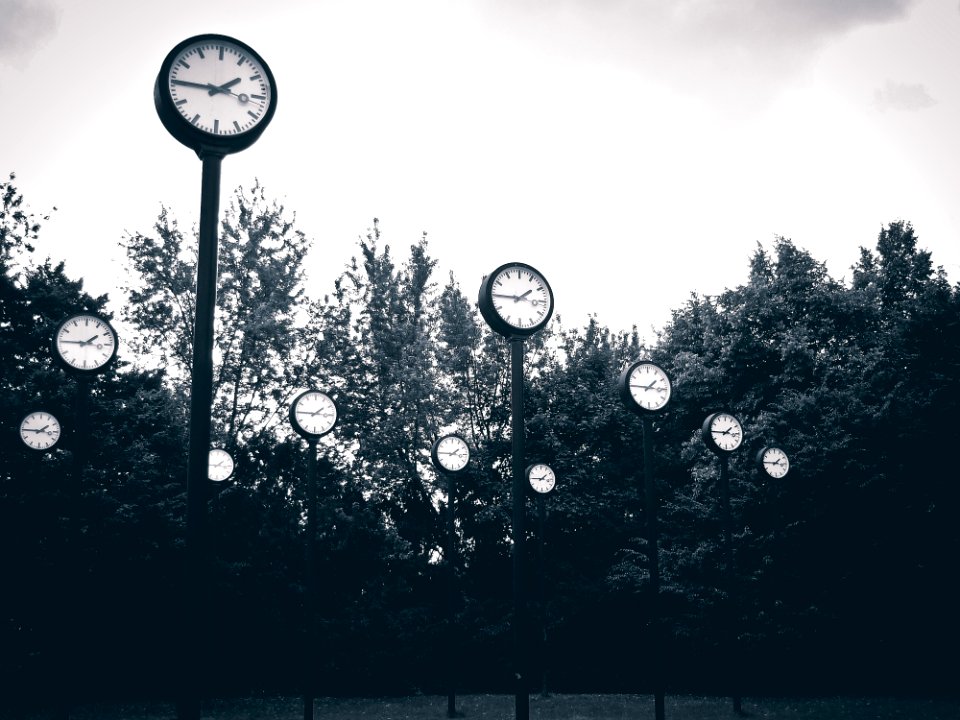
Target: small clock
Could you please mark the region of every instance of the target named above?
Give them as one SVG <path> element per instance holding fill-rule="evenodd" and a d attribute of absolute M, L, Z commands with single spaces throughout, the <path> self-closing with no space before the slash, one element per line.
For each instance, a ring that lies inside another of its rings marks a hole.
<path fill-rule="evenodd" d="M 234 471 L 234 462 L 232 456 L 225 450 L 221 448 L 215 448 L 210 450 L 208 460 L 208 479 L 215 482 L 221 482 L 230 478 Z"/>
<path fill-rule="evenodd" d="M 30 448 L 36 450 L 48 450 L 56 444 L 61 434 L 61 427 L 59 421 L 50 413 L 42 411 L 29 412 L 22 420 L 19 429 L 21 440 Z"/>
<path fill-rule="evenodd" d="M 118 347 L 116 331 L 106 319 L 91 313 L 81 313 L 66 318 L 56 326 L 52 340 L 52 350 L 55 361 L 69 372 L 90 375 L 104 371 L 116 357 Z"/>
<path fill-rule="evenodd" d="M 554 471 L 547 465 L 543 463 L 533 463 L 526 470 L 526 476 L 531 489 L 535 492 L 541 495 L 547 495 L 554 491 L 556 484 L 556 477 Z"/>
<path fill-rule="evenodd" d="M 719 412 L 709 415 L 704 421 L 702 427 L 703 440 L 709 449 L 714 452 L 720 454 L 730 453 L 739 448 L 743 440 L 743 432 L 741 423 L 735 416 L 727 412 Z"/>
<path fill-rule="evenodd" d="M 776 479 L 783 478 L 788 472 L 790 468 L 790 464 L 787 454 L 781 448 L 773 446 L 767 446 L 760 449 L 756 456 L 756 462 L 759 468 L 771 477 Z"/>
<path fill-rule="evenodd" d="M 626 368 L 621 374 L 618 382 L 618 386 L 621 399 L 630 409 L 639 414 L 656 413 L 662 411 L 670 401 L 672 390 L 671 382 L 665 371 L 655 363 L 648 361 L 638 361 Z"/>
<path fill-rule="evenodd" d="M 289 419 L 294 430 L 308 440 L 318 438 L 330 432 L 336 424 L 338 417 L 338 411 L 335 401 L 327 394 L 318 390 L 312 389 L 304 392 L 297 396 L 290 405 L 289 414 Z"/>
<path fill-rule="evenodd" d="M 457 473 L 466 469 L 470 458 L 470 450 L 465 440 L 456 434 L 444 436 L 435 441 L 431 449 L 431 458 L 435 466 L 448 473 Z"/>
<path fill-rule="evenodd" d="M 276 109 L 277 91 L 273 75 L 265 61 L 248 45 L 224 35 L 206 34 L 185 39 L 171 50 L 162 63 L 154 88 L 156 110 L 164 126 L 177 140 L 202 155 L 206 152 L 223 155 L 246 149 L 257 140 L 271 121 Z"/>
<path fill-rule="evenodd" d="M 544 277 L 534 268 L 523 263 L 513 262 L 501 266 L 483 279 L 479 293 L 478 305 L 481 314 L 493 331 L 508 337 L 532 335 L 544 327 L 553 313 L 554 303 L 552 290 Z"/>

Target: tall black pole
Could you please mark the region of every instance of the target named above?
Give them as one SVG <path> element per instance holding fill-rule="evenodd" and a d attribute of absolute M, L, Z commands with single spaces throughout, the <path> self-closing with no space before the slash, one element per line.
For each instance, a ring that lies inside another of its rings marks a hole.
<path fill-rule="evenodd" d="M 655 720 L 664 720 L 663 654 L 664 650 L 660 622 L 660 578 L 657 517 L 658 501 L 654 476 L 652 443 L 653 439 L 652 419 L 646 414 L 642 418 L 644 473 L 645 509 L 650 579 L 650 610 L 652 637 L 651 665 L 655 700 Z"/>
<path fill-rule="evenodd" d="M 318 472 L 317 439 L 311 437 L 308 441 L 308 477 L 306 517 L 307 521 L 305 548 L 306 599 L 305 608 L 305 618 L 307 625 L 307 643 L 304 676 L 303 714 L 304 720 L 314 720 L 314 688 L 317 666 L 315 660 L 317 649 L 317 584 L 315 568 L 315 550 L 317 523 Z"/>
<path fill-rule="evenodd" d="M 541 677 L 541 686 L 540 691 L 542 697 L 548 697 L 548 687 L 547 620 L 546 613 L 547 601 L 545 560 L 544 556 L 545 538 L 546 500 L 543 495 L 538 494 L 536 498 L 537 512 L 537 533 L 538 537 L 537 554 L 537 575 L 538 579 L 537 588 L 537 603 L 539 611 L 539 654 Z"/>
<path fill-rule="evenodd" d="M 455 529 L 455 510 L 456 478 L 454 473 L 445 473 L 447 488 L 447 502 L 446 515 L 447 537 L 446 563 L 447 579 L 447 610 L 448 670 L 448 691 L 447 718 L 457 717 L 456 706 L 456 661 L 457 645 L 455 637 L 456 627 L 455 619 L 456 611 L 456 567 L 457 547 Z"/>
<path fill-rule="evenodd" d="M 529 720 L 529 685 L 527 677 L 527 614 L 524 582 L 525 538 L 525 513 L 524 460 L 525 451 L 524 402 L 524 377 L 523 370 L 524 348 L 523 338 L 513 337 L 509 339 L 511 344 L 511 411 L 513 482 L 512 486 L 513 500 L 513 569 L 515 675 L 516 687 L 515 714 L 516 720 Z"/>
<path fill-rule="evenodd" d="M 216 301 L 220 177 L 222 155 L 204 154 L 202 158 L 202 181 L 197 276 L 196 308 L 194 328 L 191 385 L 191 406 L 188 459 L 186 534 L 187 584 L 185 591 L 185 625 L 186 638 L 183 694 L 178 712 L 179 720 L 200 720 L 200 680 L 203 670 L 202 656 L 205 643 L 203 634 L 207 595 L 204 565 L 206 551 L 205 524 L 213 376 L 214 316 Z"/>
<path fill-rule="evenodd" d="M 737 686 L 737 673 L 738 659 L 737 646 L 738 642 L 735 604 L 733 599 L 734 569 L 732 542 L 732 519 L 728 471 L 728 456 L 724 453 L 720 458 L 720 496 L 722 529 L 723 535 L 724 571 L 727 587 L 727 631 L 730 635 L 729 646 L 733 656 L 729 665 L 734 685 L 732 696 L 733 711 L 738 714 L 742 714 L 742 699 Z"/>

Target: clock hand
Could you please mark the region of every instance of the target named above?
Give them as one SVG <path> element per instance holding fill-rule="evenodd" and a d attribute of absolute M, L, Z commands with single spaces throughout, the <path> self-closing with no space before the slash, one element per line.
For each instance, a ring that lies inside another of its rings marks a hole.
<path fill-rule="evenodd" d="M 190 81 L 175 79 L 169 81 L 173 84 L 204 89 L 208 90 L 212 95 L 216 92 L 220 92 L 219 88 L 211 83 L 199 83 Z"/>
<path fill-rule="evenodd" d="M 227 89 L 241 81 L 241 77 L 237 77 L 230 81 L 219 86 L 211 86 L 208 94 L 212 96 L 213 95 L 218 93 L 230 94 L 234 94 L 230 91 Z"/>
<path fill-rule="evenodd" d="M 527 298 L 525 297 L 530 294 L 532 291 L 532 287 L 515 299 L 520 300 Z"/>
<path fill-rule="evenodd" d="M 506 298 L 512 299 L 515 303 L 516 302 L 521 298 L 515 295 L 503 294 L 493 293 L 494 298 L 495 297 Z"/>

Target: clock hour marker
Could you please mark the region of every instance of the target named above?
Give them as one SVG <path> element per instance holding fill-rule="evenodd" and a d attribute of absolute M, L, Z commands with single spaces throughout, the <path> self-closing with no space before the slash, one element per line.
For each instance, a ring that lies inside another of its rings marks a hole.
<path fill-rule="evenodd" d="M 239 66 L 240 65 L 242 65 L 245 61 L 246 60 L 245 56 L 241 55 L 236 64 Z"/>
<path fill-rule="evenodd" d="M 198 47 L 197 50 L 197 52 L 199 56 L 201 59 L 205 59 L 205 56 L 203 52 L 203 49 Z"/>
<path fill-rule="evenodd" d="M 214 122 L 214 133 L 217 134 L 219 133 L 219 119 L 215 119 Z"/>
<path fill-rule="evenodd" d="M 219 46 L 219 60 L 223 61 L 224 55 L 224 48 L 221 44 L 221 46 Z"/>
<path fill-rule="evenodd" d="M 237 132 L 241 132 L 241 128 L 238 122 L 237 121 L 233 121 L 233 124 Z"/>
<path fill-rule="evenodd" d="M 256 119 L 260 116 L 258 114 L 252 111 L 247 111 L 247 114 L 251 116 L 254 119 Z"/>
<path fill-rule="evenodd" d="M 200 114 L 197 114 L 189 121 L 196 126 L 200 117 Z"/>
<path fill-rule="evenodd" d="M 251 95 L 251 98 L 256 100 L 260 100 L 261 101 L 266 99 L 266 97 L 262 95 Z"/>
<path fill-rule="evenodd" d="M 176 102 L 175 104 L 179 106 L 184 104 L 188 102 L 187 99 L 181 99 L 177 101 Z"/>
<path fill-rule="evenodd" d="M 262 76 L 258 73 L 250 77 L 249 80 L 254 81 L 261 79 Z"/>
<path fill-rule="evenodd" d="M 190 66 L 185 60 L 181 59 L 180 58 L 179 63 L 179 64 L 188 69 L 190 68 Z"/>

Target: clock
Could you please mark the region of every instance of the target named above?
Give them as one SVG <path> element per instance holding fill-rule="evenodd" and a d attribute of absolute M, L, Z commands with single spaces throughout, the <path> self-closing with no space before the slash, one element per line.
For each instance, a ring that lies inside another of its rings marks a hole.
<path fill-rule="evenodd" d="M 714 452 L 720 454 L 730 453 L 739 448 L 743 440 L 743 431 L 740 421 L 733 415 L 727 412 L 718 412 L 710 415 L 703 421 L 702 432 L 704 441 L 708 448 Z"/>
<path fill-rule="evenodd" d="M 435 466 L 448 473 L 457 473 L 466 469 L 470 458 L 470 450 L 465 440 L 456 434 L 444 436 L 435 441 L 431 449 L 431 458 Z"/>
<path fill-rule="evenodd" d="M 628 367 L 622 372 L 618 381 L 618 385 L 621 398 L 628 408 L 639 414 L 656 413 L 664 409 L 670 400 L 672 389 L 671 381 L 665 371 L 655 363 L 648 361 L 638 361 Z"/>
<path fill-rule="evenodd" d="M 224 481 L 230 478 L 234 471 L 234 462 L 232 456 L 225 450 L 221 448 L 215 448 L 210 450 L 208 460 L 208 476 L 209 480 L 216 482 Z"/>
<path fill-rule="evenodd" d="M 56 326 L 52 340 L 52 350 L 55 361 L 67 371 L 82 374 L 94 374 L 104 371 L 117 356 L 117 334 L 109 322 L 100 316 L 90 313 L 81 313 L 66 318 Z"/>
<path fill-rule="evenodd" d="M 304 392 L 297 396 L 290 405 L 289 414 L 289 419 L 294 430 L 308 440 L 318 438 L 330 432 L 336 424 L 338 417 L 338 409 L 333 399 L 327 394 L 318 390 L 312 389 Z"/>
<path fill-rule="evenodd" d="M 541 495 L 546 495 L 554 491 L 556 484 L 556 477 L 554 471 L 547 465 L 543 463 L 534 463 L 526 468 L 526 475 L 529 484 L 532 490 Z"/>
<path fill-rule="evenodd" d="M 478 303 L 481 314 L 493 331 L 508 337 L 532 335 L 544 327 L 553 313 L 553 293 L 545 278 L 535 269 L 523 263 L 513 262 L 501 266 L 483 279 L 480 289 Z"/>
<path fill-rule="evenodd" d="M 20 436 L 23 442 L 30 448 L 36 450 L 48 450 L 56 444 L 61 434 L 61 427 L 59 422 L 52 414 L 42 411 L 35 411 L 25 415 L 20 424 Z"/>
<path fill-rule="evenodd" d="M 171 50 L 162 63 L 154 88 L 155 106 L 161 122 L 178 141 L 195 150 L 201 157 L 206 153 L 223 155 L 244 150 L 256 141 L 271 121 L 276 109 L 277 93 L 274 77 L 264 60 L 248 45 L 224 35 L 206 34 L 185 39 Z"/>
<path fill-rule="evenodd" d="M 785 452 L 781 448 L 773 446 L 765 446 L 759 450 L 756 456 L 756 462 L 759 468 L 771 477 L 776 479 L 783 478 L 788 472 L 790 467 L 789 460 Z"/>

